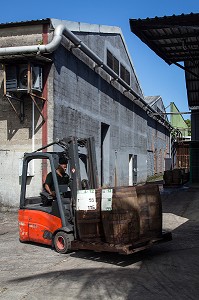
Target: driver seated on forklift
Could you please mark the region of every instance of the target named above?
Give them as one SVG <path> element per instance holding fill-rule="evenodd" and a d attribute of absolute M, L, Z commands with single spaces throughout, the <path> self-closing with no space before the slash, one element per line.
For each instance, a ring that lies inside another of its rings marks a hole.
<path fill-rule="evenodd" d="M 59 160 L 59 164 L 57 170 L 56 168 L 56 173 L 57 177 L 58 185 L 68 185 L 70 181 L 69 175 L 66 172 L 68 162 L 67 158 L 63 157 L 60 157 Z M 44 183 L 44 188 L 47 193 L 53 198 L 55 198 L 56 194 L 55 193 L 54 183 L 53 181 L 52 172 L 50 172 L 49 174 L 48 172 L 46 179 Z"/>

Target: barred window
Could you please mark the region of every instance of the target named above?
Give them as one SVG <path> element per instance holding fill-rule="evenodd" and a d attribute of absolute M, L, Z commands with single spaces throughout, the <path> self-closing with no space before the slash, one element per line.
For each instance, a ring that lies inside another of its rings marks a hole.
<path fill-rule="evenodd" d="M 129 86 L 130 84 L 130 73 L 121 63 L 120 65 L 120 75 L 121 79 L 123 79 Z"/>
<path fill-rule="evenodd" d="M 116 74 L 120 76 L 120 78 L 124 80 L 129 86 L 130 84 L 130 73 L 125 67 L 123 64 L 119 63 L 119 61 L 107 48 L 107 64 Z"/>
<path fill-rule="evenodd" d="M 108 50 L 107 51 L 107 64 L 115 73 L 119 75 L 119 62 L 113 54 Z"/>

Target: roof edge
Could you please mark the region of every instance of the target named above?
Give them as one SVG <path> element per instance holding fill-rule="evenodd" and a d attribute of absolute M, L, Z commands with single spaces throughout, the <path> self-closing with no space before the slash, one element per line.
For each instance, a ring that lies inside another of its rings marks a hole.
<path fill-rule="evenodd" d="M 40 19 L 36 20 L 24 21 L 11 22 L 5 23 L 0 23 L 0 28 L 16 27 L 19 26 L 35 25 L 40 24 L 50 24 L 51 20 L 50 18 L 45 18 L 47 19 Z"/>

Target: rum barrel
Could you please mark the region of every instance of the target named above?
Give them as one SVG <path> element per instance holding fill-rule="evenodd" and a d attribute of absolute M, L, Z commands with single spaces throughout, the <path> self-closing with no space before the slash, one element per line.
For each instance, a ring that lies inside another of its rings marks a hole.
<path fill-rule="evenodd" d="M 137 241 L 139 238 L 139 220 L 137 199 L 135 187 L 129 186 L 131 187 L 123 187 L 113 188 L 112 203 L 112 210 L 108 211 L 102 211 L 102 221 L 105 237 L 105 242 L 112 244 L 132 244 L 133 241 Z"/>
<path fill-rule="evenodd" d="M 76 221 L 78 234 L 78 238 L 82 241 L 89 242 L 100 242 L 104 239 L 104 235 L 101 218 L 101 189 L 97 189 L 95 190 L 96 202 L 96 209 L 90 210 L 77 210 L 76 213 Z"/>
<path fill-rule="evenodd" d="M 165 184 L 168 185 L 172 184 L 173 180 L 173 177 L 172 170 L 167 170 L 165 171 L 164 172 L 163 179 Z"/>
<path fill-rule="evenodd" d="M 173 169 L 172 172 L 173 179 L 173 183 L 178 185 L 182 183 L 183 177 L 183 170 L 181 169 Z"/>
<path fill-rule="evenodd" d="M 140 223 L 140 239 L 144 239 L 150 237 L 154 237 L 161 236 L 162 232 L 162 208 L 160 194 L 158 185 L 151 185 L 145 184 L 147 185 L 140 186 L 136 186 L 137 199 L 138 203 L 138 211 Z"/>

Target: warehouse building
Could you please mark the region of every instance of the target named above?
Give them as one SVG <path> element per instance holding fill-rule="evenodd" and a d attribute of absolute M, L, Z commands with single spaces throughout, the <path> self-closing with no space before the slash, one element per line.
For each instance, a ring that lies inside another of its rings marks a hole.
<path fill-rule="evenodd" d="M 59 138 L 75 135 L 80 138 L 94 136 L 96 145 L 97 160 L 100 183 L 102 186 L 125 185 L 132 185 L 146 181 L 148 175 L 164 171 L 163 158 L 169 156 L 169 137 L 170 127 L 166 119 L 160 115 L 158 111 L 146 102 L 132 63 L 125 41 L 120 28 L 100 25 L 96 25 L 52 19 L 43 19 L 41 20 L 4 24 L 0 24 L 0 59 L 2 66 L 0 73 L 1 84 L 0 101 L 0 140 L 1 144 L 0 153 L 0 202 L 6 205 L 18 205 L 19 199 L 22 159 L 24 152 L 31 152 Z M 158 137 L 162 140 L 161 169 L 150 167 L 151 161 L 148 157 L 149 142 Z M 29 170 L 29 182 L 35 180 L 35 170 L 33 164 Z M 48 172 L 45 163 L 41 171 L 43 180 Z M 156 134 L 148 130 L 148 126 L 154 127 Z M 42 181 L 38 185 L 39 190 L 42 185 Z"/>

